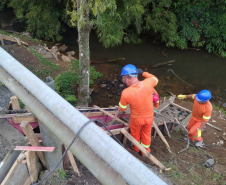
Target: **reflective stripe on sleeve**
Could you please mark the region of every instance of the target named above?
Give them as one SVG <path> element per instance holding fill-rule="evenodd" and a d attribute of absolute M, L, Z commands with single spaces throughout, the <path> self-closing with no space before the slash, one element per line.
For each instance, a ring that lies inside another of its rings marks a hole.
<path fill-rule="evenodd" d="M 151 77 L 156 80 L 156 86 L 158 83 L 158 79 L 155 77 Z"/>
<path fill-rule="evenodd" d="M 212 117 L 211 116 L 209 117 L 203 116 L 204 119 L 208 120 Z"/>
<path fill-rule="evenodd" d="M 196 94 L 194 94 L 193 96 L 192 94 L 192 98 L 193 100 Z"/>
<path fill-rule="evenodd" d="M 159 101 L 155 102 L 158 103 L 159 103 Z"/>
<path fill-rule="evenodd" d="M 124 106 L 119 102 L 119 106 L 124 109 L 128 108 L 127 107 L 127 106 L 128 105 Z"/>
<path fill-rule="evenodd" d="M 145 148 L 149 148 L 151 146 L 149 145 L 144 145 L 141 141 L 141 145 Z"/>

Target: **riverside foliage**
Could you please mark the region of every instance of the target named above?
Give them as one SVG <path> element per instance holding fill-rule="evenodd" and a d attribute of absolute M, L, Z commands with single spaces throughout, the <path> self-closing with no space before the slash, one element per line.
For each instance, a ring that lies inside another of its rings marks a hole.
<path fill-rule="evenodd" d="M 110 47 L 122 44 L 123 42 L 128 43 L 139 43 L 143 41 L 139 37 L 142 32 L 150 33 L 156 37 L 156 39 L 166 44 L 167 47 L 175 47 L 181 49 L 186 49 L 190 44 L 194 47 L 205 47 L 210 52 L 216 53 L 218 56 L 226 57 L 225 49 L 226 45 L 226 0 L 144 0 L 89 0 L 89 6 L 93 8 L 90 12 L 90 21 L 93 25 L 93 28 L 96 32 L 99 39 L 105 47 Z M 14 9 L 17 18 L 27 21 L 27 30 L 38 38 L 58 41 L 62 38 L 61 34 L 65 29 L 65 23 L 73 27 L 73 18 L 72 14 L 77 12 L 70 12 L 73 8 L 73 4 L 66 0 L 41 0 L 37 1 L 17 0 L 10 0 L 7 4 Z M 105 5 L 109 1 L 109 6 L 102 7 L 104 11 L 97 13 L 101 5 Z M 6 3 L 6 0 L 0 0 L 0 2 Z M 98 3 L 98 7 L 93 6 Z"/>

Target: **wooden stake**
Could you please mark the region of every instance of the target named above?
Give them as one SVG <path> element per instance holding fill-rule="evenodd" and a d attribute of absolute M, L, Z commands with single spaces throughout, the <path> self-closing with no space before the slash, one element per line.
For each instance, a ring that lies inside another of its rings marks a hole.
<path fill-rule="evenodd" d="M 154 139 L 155 139 L 157 132 L 155 129 L 154 133 L 154 137 L 153 135 Z"/>
<path fill-rule="evenodd" d="M 38 119 L 35 117 L 14 117 L 12 118 L 14 123 L 14 124 L 18 124 L 22 122 L 22 121 L 33 122 L 38 122 Z"/>
<path fill-rule="evenodd" d="M 64 170 L 69 170 L 71 165 L 70 162 L 68 155 L 66 154 L 63 159 L 63 164 Z M 66 148 L 62 143 L 62 154 L 65 152 Z"/>
<path fill-rule="evenodd" d="M 164 124 L 169 138 L 171 138 L 171 136 L 169 132 L 168 128 L 165 121 L 163 122 Z"/>
<path fill-rule="evenodd" d="M 172 152 L 169 145 L 164 136 L 163 136 L 156 123 L 153 121 L 153 125 L 156 131 L 161 139 L 165 145 L 167 149 L 171 154 Z"/>
<path fill-rule="evenodd" d="M 29 142 L 30 142 L 32 146 L 41 146 L 41 145 L 38 140 L 32 128 L 28 122 L 24 121 L 22 121 L 20 125 L 21 128 L 26 135 L 26 138 L 27 136 Z M 40 151 L 36 152 L 38 156 L 42 162 L 45 167 L 46 167 L 46 163 L 44 155 L 44 153 Z"/>
<path fill-rule="evenodd" d="M 111 123 L 108 125 L 113 125 L 113 124 L 115 121 L 120 111 L 120 109 L 118 109 L 117 113 L 116 113 L 114 118 L 113 118 Z"/>
<path fill-rule="evenodd" d="M 136 146 L 140 149 L 142 153 L 143 153 L 156 165 L 163 170 L 164 170 L 167 168 L 160 162 L 151 154 L 137 141 L 124 129 L 121 129 L 122 134 L 126 137 Z"/>
<path fill-rule="evenodd" d="M 95 105 L 93 107 L 99 110 L 112 118 L 116 117 L 110 113 Z M 129 126 L 129 124 L 123 121 L 118 118 L 116 118 L 117 121 L 127 126 Z"/>
<path fill-rule="evenodd" d="M 69 158 L 71 164 L 74 171 L 75 172 L 77 173 L 80 178 L 81 176 L 76 163 L 72 153 L 69 149 L 67 153 L 67 154 Z"/>
<path fill-rule="evenodd" d="M 32 184 L 33 183 L 37 182 L 38 178 L 39 171 L 38 166 L 38 159 L 35 152 L 33 151 L 29 151 L 25 153 L 26 157 L 28 170 L 31 180 Z"/>
<path fill-rule="evenodd" d="M 164 103 L 166 101 L 166 97 L 164 97 L 163 100 Z"/>
<path fill-rule="evenodd" d="M 18 98 L 15 96 L 14 96 L 10 98 L 12 103 L 12 106 L 13 110 L 20 110 L 19 101 L 18 103 Z"/>
<path fill-rule="evenodd" d="M 214 128 L 219 131 L 222 131 L 222 129 L 213 125 L 209 123 L 207 123 L 207 125 Z"/>

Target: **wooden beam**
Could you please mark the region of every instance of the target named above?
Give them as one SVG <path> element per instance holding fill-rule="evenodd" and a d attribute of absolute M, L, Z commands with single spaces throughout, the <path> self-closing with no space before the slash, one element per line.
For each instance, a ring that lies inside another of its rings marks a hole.
<path fill-rule="evenodd" d="M 167 132 L 169 138 L 171 138 L 171 136 L 169 132 L 168 128 L 165 121 L 163 122 Z"/>
<path fill-rule="evenodd" d="M 19 116 L 20 117 L 34 115 L 31 113 L 25 113 L 21 114 L 10 114 L 0 115 L 0 118 L 6 118 L 15 117 Z"/>
<path fill-rule="evenodd" d="M 122 134 L 126 137 L 136 146 L 140 149 L 142 153 L 143 153 L 156 165 L 161 169 L 164 170 L 167 168 L 160 162 L 150 153 L 137 141 L 124 129 L 121 129 Z"/>
<path fill-rule="evenodd" d="M 112 118 L 116 117 L 110 113 L 95 105 L 94 106 L 94 107 L 102 112 L 107 115 L 111 117 Z M 118 118 L 116 118 L 117 121 L 127 126 L 129 126 L 129 124 L 123 121 Z"/>
<path fill-rule="evenodd" d="M 113 134 L 114 135 L 121 134 L 121 129 L 123 128 L 117 128 L 119 129 L 110 130 Z M 107 131 L 104 132 L 107 133 L 110 137 L 112 134 Z M 128 130 L 130 128 L 128 127 L 124 127 L 124 129 Z"/>
<path fill-rule="evenodd" d="M 171 104 L 180 108 L 189 112 L 192 112 L 192 110 L 187 109 L 175 103 L 171 102 L 170 104 Z"/>
<path fill-rule="evenodd" d="M 38 157 L 37 157 L 35 152 L 33 151 L 29 151 L 25 153 L 26 157 L 28 170 L 31 180 L 32 184 L 33 183 L 37 182 L 39 173 L 38 164 Z"/>
<path fill-rule="evenodd" d="M 38 140 L 32 128 L 28 122 L 26 121 L 22 121 L 20 125 L 21 128 L 26 135 L 28 140 L 31 144 L 33 146 L 41 146 L 41 145 Z M 44 153 L 40 151 L 38 151 L 37 154 L 40 159 L 45 167 L 46 167 L 46 163 L 44 155 Z"/>
<path fill-rule="evenodd" d="M 118 115 L 120 111 L 120 109 L 118 109 L 117 113 L 116 113 L 114 118 L 113 118 L 111 123 L 108 125 L 113 125 L 113 124 L 118 116 Z"/>
<path fill-rule="evenodd" d="M 164 136 L 163 136 L 156 123 L 153 121 L 153 125 L 156 131 L 161 139 L 165 145 L 165 146 L 170 153 L 172 153 L 172 152 L 169 145 Z"/>
<path fill-rule="evenodd" d="M 7 40 L 18 43 L 17 39 L 18 39 L 20 38 L 15 39 L 17 38 L 10 36 L 2 34 L 1 33 L 1 37 L 6 40 Z M 20 41 L 21 43 L 22 44 L 26 46 L 28 46 L 28 43 L 24 42 L 25 41 Z"/>
<path fill-rule="evenodd" d="M 18 100 L 19 99 L 15 96 L 14 96 L 10 98 L 12 103 L 12 109 L 15 110 L 20 110 L 20 106 Z"/>
<path fill-rule="evenodd" d="M 87 117 L 101 116 L 105 115 L 105 113 L 101 112 L 83 112 L 82 114 Z M 116 111 L 106 111 L 112 114 L 116 114 Z"/>
<path fill-rule="evenodd" d="M 67 152 L 63 159 L 63 164 L 64 170 L 69 170 L 71 165 L 69 158 L 67 154 Z M 62 143 L 62 154 L 65 152 L 66 148 Z"/>
<path fill-rule="evenodd" d="M 18 150 L 23 151 L 23 150 L 28 151 L 40 151 L 49 152 L 53 152 L 55 148 L 56 147 L 49 147 L 35 146 L 16 146 L 14 150 Z"/>
<path fill-rule="evenodd" d="M 67 153 L 67 154 L 69 158 L 70 162 L 75 173 L 77 173 L 80 178 L 81 176 L 76 163 L 73 155 L 71 151 L 69 149 Z"/>
<path fill-rule="evenodd" d="M 15 124 L 19 124 L 23 121 L 32 122 L 38 122 L 38 119 L 35 117 L 14 117 L 12 118 L 14 123 Z"/>
<path fill-rule="evenodd" d="M 27 164 L 22 163 L 18 163 L 17 160 L 16 160 L 11 168 L 5 177 L 1 184 L 2 185 L 20 184 L 31 184 L 31 182 L 27 167 Z M 22 153 L 18 156 L 21 157 Z"/>
<path fill-rule="evenodd" d="M 21 152 L 22 156 L 21 154 L 17 159 L 17 162 L 20 162 L 26 158 L 26 157 L 25 153 Z"/>
<path fill-rule="evenodd" d="M 8 110 L 12 110 L 12 102 L 10 100 L 8 107 L 7 111 Z"/>

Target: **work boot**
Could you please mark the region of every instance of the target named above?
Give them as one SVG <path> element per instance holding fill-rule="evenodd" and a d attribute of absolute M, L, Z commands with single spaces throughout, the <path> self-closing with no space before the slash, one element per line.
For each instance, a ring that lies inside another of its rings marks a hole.
<path fill-rule="evenodd" d="M 203 140 L 201 141 L 197 141 L 195 145 L 197 146 L 195 147 L 201 147 L 203 144 Z"/>
<path fill-rule="evenodd" d="M 134 143 L 131 143 L 131 147 L 130 148 L 136 152 L 139 153 L 139 148 L 138 150 L 134 148 L 136 147 L 133 146 L 136 146 L 132 144 Z"/>

